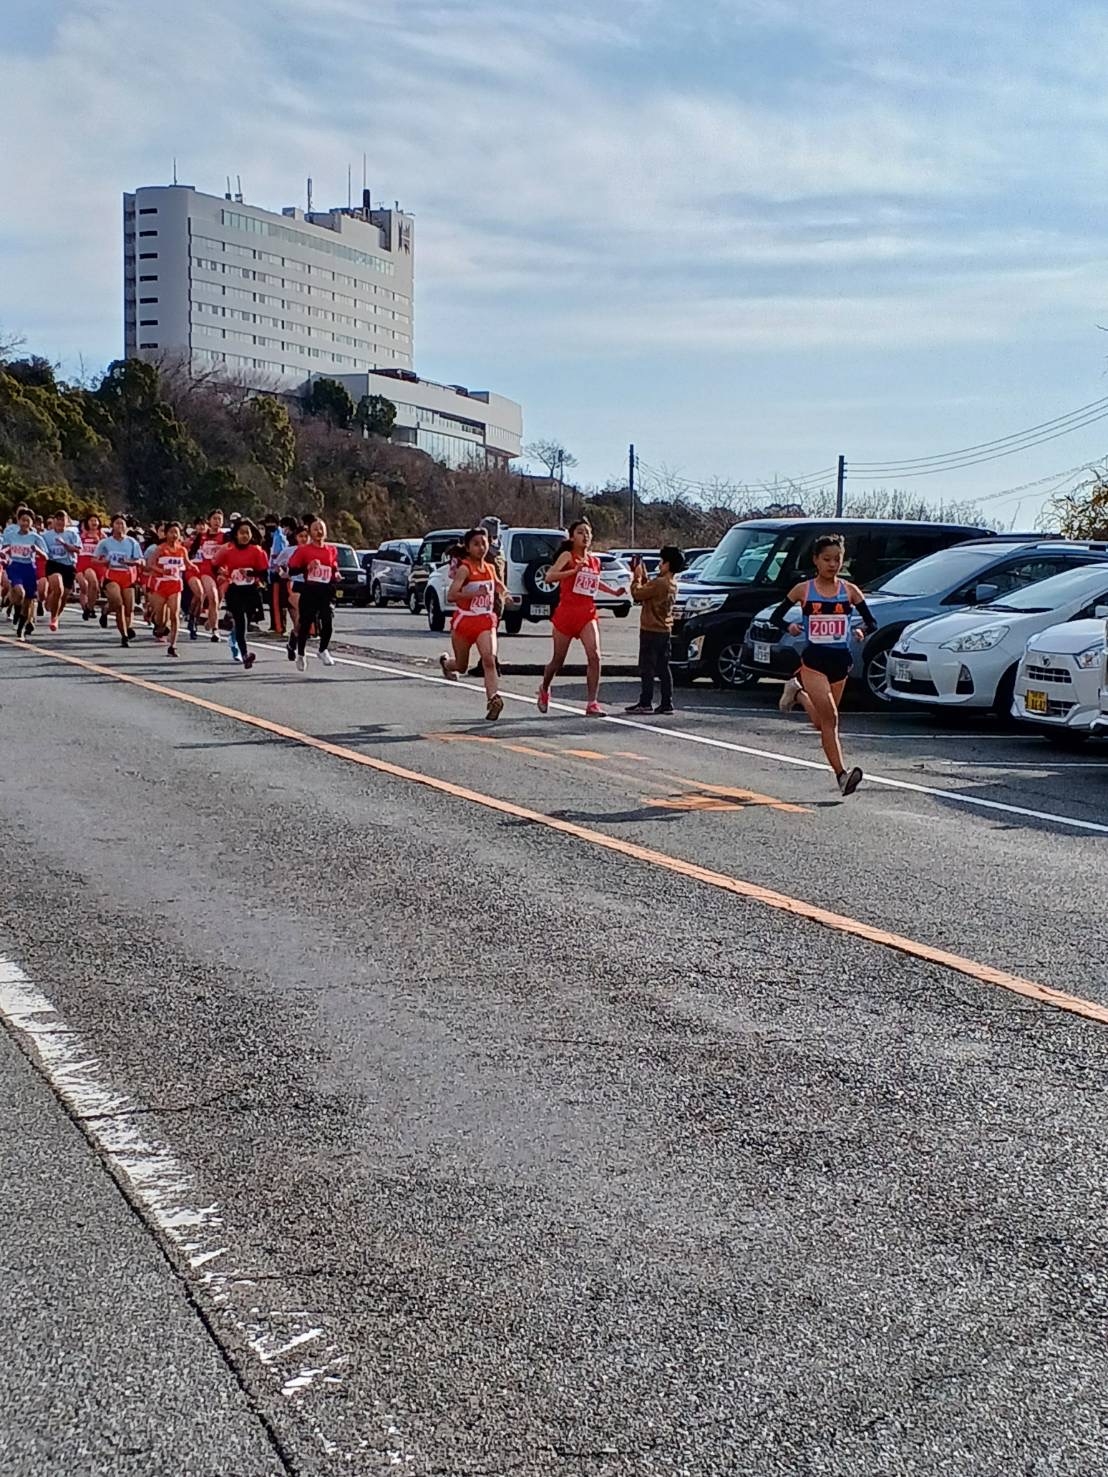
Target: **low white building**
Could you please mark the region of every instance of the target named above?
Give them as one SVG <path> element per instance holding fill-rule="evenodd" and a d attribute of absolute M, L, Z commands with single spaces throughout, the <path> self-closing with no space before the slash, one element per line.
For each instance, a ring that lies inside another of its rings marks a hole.
<path fill-rule="evenodd" d="M 341 380 L 356 400 L 363 394 L 384 394 L 397 405 L 395 440 L 420 447 L 451 465 L 506 461 L 520 453 L 523 414 L 518 404 L 496 395 L 420 380 L 414 373 L 414 220 L 398 208 L 374 207 L 366 190 L 360 207 L 307 212 L 290 206 L 279 214 L 246 204 L 239 195 L 211 196 L 185 185 L 142 187 L 123 199 L 125 356 L 185 362 L 196 371 L 218 369 L 257 389 L 297 394 L 320 375 Z"/>

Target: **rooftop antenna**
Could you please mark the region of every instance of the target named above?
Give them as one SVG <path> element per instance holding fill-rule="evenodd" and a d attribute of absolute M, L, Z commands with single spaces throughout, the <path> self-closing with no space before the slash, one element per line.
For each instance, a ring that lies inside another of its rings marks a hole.
<path fill-rule="evenodd" d="M 226 177 L 226 190 L 225 197 L 228 201 L 232 201 L 231 180 L 229 173 Z"/>
<path fill-rule="evenodd" d="M 243 202 L 243 196 L 241 178 L 241 174 L 237 174 L 236 177 L 237 189 L 236 196 L 236 200 L 239 204 Z"/>
<path fill-rule="evenodd" d="M 311 177 L 307 177 L 307 189 L 306 193 L 307 205 L 307 213 L 310 215 L 312 211 L 313 182 Z"/>
<path fill-rule="evenodd" d="M 348 211 L 352 210 L 352 166 L 348 162 L 348 203 L 347 207 Z"/>
<path fill-rule="evenodd" d="M 173 162 L 173 182 L 174 186 L 178 186 L 178 179 L 177 160 L 174 155 Z"/>
<path fill-rule="evenodd" d="M 367 156 L 366 152 L 363 152 L 363 178 L 362 183 L 363 191 L 367 186 Z"/>

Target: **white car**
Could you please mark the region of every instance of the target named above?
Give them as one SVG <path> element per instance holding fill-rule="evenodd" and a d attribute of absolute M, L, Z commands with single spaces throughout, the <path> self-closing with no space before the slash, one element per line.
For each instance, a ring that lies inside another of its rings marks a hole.
<path fill-rule="evenodd" d="M 1104 685 L 1106 640 L 1105 608 L 1101 605 L 1096 616 L 1053 625 L 1029 640 L 1016 677 L 1012 713 L 1023 721 L 1038 727 L 1045 736 L 1059 742 L 1080 742 L 1089 737 L 1100 714 L 1101 692 Z"/>
<path fill-rule="evenodd" d="M 892 701 L 974 709 L 992 709 L 1006 717 L 1011 709 L 1017 671 L 1028 641 L 1053 625 L 1092 617 L 1108 597 L 1108 559 L 1075 568 L 1005 596 L 1002 601 L 934 617 L 907 627 L 890 653 L 887 692 Z"/>
<path fill-rule="evenodd" d="M 556 558 L 558 548 L 566 538 L 565 531 L 554 529 L 501 527 L 499 533 L 500 547 L 506 562 L 505 584 L 520 603 L 505 611 L 504 628 L 508 635 L 518 635 L 525 620 L 536 622 L 550 617 L 559 591 L 545 581 L 545 573 Z M 614 596 L 598 594 L 596 602 L 599 609 L 608 609 L 621 618 L 629 615 L 632 607 L 630 592 L 631 572 L 613 556 L 598 551 L 603 581 L 621 592 Z M 450 581 L 450 561 L 444 561 L 432 573 L 426 584 L 424 603 L 429 629 L 442 632 L 452 608 L 447 597 Z"/>

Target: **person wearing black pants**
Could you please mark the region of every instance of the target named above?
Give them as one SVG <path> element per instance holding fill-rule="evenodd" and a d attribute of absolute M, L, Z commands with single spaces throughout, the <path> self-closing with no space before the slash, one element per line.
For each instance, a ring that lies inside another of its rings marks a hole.
<path fill-rule="evenodd" d="M 626 710 L 629 714 L 644 715 L 656 713 L 668 715 L 673 713 L 673 691 L 670 667 L 671 639 L 677 585 L 676 576 L 687 566 L 682 552 L 673 545 L 661 548 L 658 572 L 653 579 L 647 579 L 641 559 L 635 559 L 632 572 L 632 598 L 641 608 L 639 667 L 641 686 L 638 702 Z M 657 710 L 652 706 L 656 678 L 660 685 L 661 702 Z"/>
<path fill-rule="evenodd" d="M 259 583 L 268 575 L 268 563 L 257 528 L 247 519 L 239 519 L 230 530 L 229 540 L 219 548 L 212 560 L 212 570 L 219 589 L 223 591 L 226 609 L 233 622 L 233 638 L 229 644 L 232 660 L 249 670 L 255 662 L 255 654 L 248 651 L 247 638 L 248 622 L 256 607 Z"/>
<path fill-rule="evenodd" d="M 334 587 L 339 575 L 336 546 L 326 542 L 327 530 L 324 520 L 316 517 L 309 526 L 309 542 L 297 547 L 287 564 L 290 575 L 302 574 L 303 584 L 300 591 L 296 665 L 300 672 L 306 671 L 306 651 L 313 624 L 319 632 L 318 656 L 324 666 L 334 666 L 334 659 L 328 649 L 333 630 L 332 605 Z"/>

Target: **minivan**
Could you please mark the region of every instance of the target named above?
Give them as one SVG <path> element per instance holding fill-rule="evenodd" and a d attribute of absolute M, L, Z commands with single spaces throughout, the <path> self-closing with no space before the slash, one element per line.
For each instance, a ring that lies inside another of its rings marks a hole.
<path fill-rule="evenodd" d="M 415 558 L 421 544 L 421 539 L 404 538 L 387 541 L 381 544 L 371 562 L 368 573 L 370 598 L 375 606 L 384 608 L 392 599 L 407 603 L 410 576 Z"/>
<path fill-rule="evenodd" d="M 743 644 L 752 618 L 768 603 L 781 600 L 794 585 L 813 574 L 812 551 L 816 537 L 830 533 L 842 534 L 846 543 L 845 577 L 870 590 L 897 570 L 929 554 L 967 540 L 990 536 L 990 530 L 957 524 L 841 518 L 756 519 L 734 525 L 711 554 L 674 623 L 672 667 L 678 681 L 708 676 L 720 687 L 746 687 L 758 680 L 743 661 Z"/>

